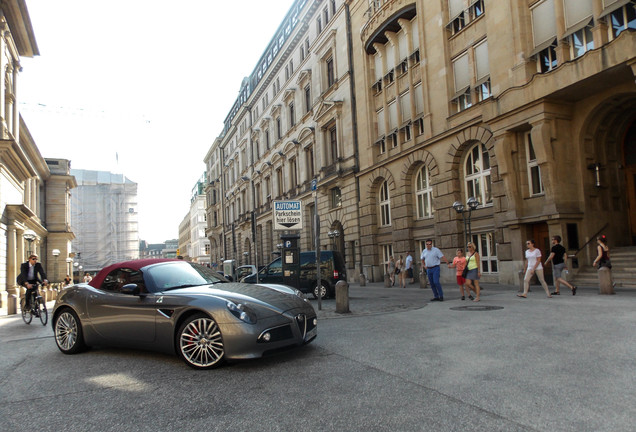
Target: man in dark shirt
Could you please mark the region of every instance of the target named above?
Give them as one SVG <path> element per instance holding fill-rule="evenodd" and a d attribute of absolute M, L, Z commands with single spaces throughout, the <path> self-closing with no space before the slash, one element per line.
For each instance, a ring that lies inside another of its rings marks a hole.
<path fill-rule="evenodd" d="M 565 248 L 560 244 L 561 240 L 560 236 L 557 235 L 552 238 L 552 245 L 551 252 L 548 258 L 545 260 L 545 265 L 552 261 L 553 271 L 553 275 L 555 290 L 551 295 L 560 295 L 560 283 L 562 283 L 570 288 L 572 292 L 572 295 L 576 295 L 577 287 L 572 285 L 562 277 L 562 272 L 567 269 L 567 253 Z"/>

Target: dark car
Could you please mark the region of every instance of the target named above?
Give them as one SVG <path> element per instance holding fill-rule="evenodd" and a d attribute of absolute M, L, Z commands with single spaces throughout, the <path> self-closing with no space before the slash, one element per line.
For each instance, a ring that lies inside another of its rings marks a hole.
<path fill-rule="evenodd" d="M 209 268 L 180 260 L 149 259 L 118 263 L 105 268 L 89 283 L 81 283 L 65 289 L 57 298 L 52 319 L 55 341 L 64 354 L 74 354 L 90 346 L 120 346 L 176 353 L 191 367 L 201 369 L 215 367 L 227 359 L 240 359 L 255 358 L 284 348 L 303 345 L 313 340 L 317 334 L 317 321 L 314 309 L 299 291 L 291 287 L 259 285 L 230 282 Z"/>
<path fill-rule="evenodd" d="M 342 255 L 339 251 L 328 250 L 326 251 L 321 251 L 321 294 L 322 298 L 331 297 L 335 297 L 335 285 L 340 280 L 347 281 L 346 267 L 344 259 Z M 300 267 L 299 284 L 296 288 L 305 293 L 312 293 L 315 299 L 318 295 L 316 264 L 316 256 L 315 251 L 300 252 Z M 279 257 L 260 270 L 258 274 L 258 283 L 290 284 L 290 281 L 285 279 L 282 270 L 282 258 Z M 243 282 L 250 283 L 256 283 L 256 275 L 250 275 L 243 280 Z"/>

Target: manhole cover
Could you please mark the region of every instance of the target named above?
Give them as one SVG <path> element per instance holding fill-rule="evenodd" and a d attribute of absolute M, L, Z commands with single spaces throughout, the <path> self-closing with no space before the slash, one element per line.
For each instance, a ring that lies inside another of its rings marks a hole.
<path fill-rule="evenodd" d="M 469 306 L 451 307 L 450 310 L 461 311 L 482 311 L 499 310 L 504 308 L 501 306 L 492 306 L 473 305 Z"/>

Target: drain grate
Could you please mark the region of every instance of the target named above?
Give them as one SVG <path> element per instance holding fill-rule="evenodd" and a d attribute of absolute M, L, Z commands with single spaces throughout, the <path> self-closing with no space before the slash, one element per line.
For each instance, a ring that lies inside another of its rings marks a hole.
<path fill-rule="evenodd" d="M 504 309 L 504 307 L 500 306 L 496 306 L 476 305 L 473 305 L 469 306 L 451 307 L 450 310 L 461 311 L 487 311 Z"/>

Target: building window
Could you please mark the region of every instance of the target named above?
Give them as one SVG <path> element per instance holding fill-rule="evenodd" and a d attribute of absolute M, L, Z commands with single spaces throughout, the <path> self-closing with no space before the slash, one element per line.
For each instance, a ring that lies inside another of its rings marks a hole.
<path fill-rule="evenodd" d="M 556 42 L 538 53 L 538 72 L 542 73 L 546 73 L 556 68 L 558 64 L 556 54 Z"/>
<path fill-rule="evenodd" d="M 304 89 L 305 112 L 306 113 L 310 112 L 312 107 L 311 94 L 311 90 L 310 85 L 307 85 Z"/>
<path fill-rule="evenodd" d="M 415 132 L 417 136 L 422 135 L 424 132 L 424 122 L 423 118 L 420 118 L 414 121 L 415 128 Z"/>
<path fill-rule="evenodd" d="M 331 202 L 330 204 L 332 209 L 340 208 L 342 205 L 341 196 L 341 192 L 340 188 L 336 187 L 331 189 Z"/>
<path fill-rule="evenodd" d="M 452 99 L 453 104 L 456 112 L 459 112 L 472 106 L 470 87 L 470 74 L 468 53 L 464 53 L 453 61 L 453 66 L 455 90 L 455 94 Z"/>
<path fill-rule="evenodd" d="M 388 271 L 388 263 L 391 256 L 393 256 L 393 249 L 392 244 L 386 244 L 381 246 L 382 247 L 383 257 L 383 261 L 384 271 Z"/>
<path fill-rule="evenodd" d="M 290 186 L 293 192 L 293 190 L 298 186 L 297 167 L 296 158 L 291 158 L 289 161 Z"/>
<path fill-rule="evenodd" d="M 411 140 L 412 138 L 411 125 L 407 124 L 400 129 L 400 133 L 403 144 Z"/>
<path fill-rule="evenodd" d="M 306 161 L 308 173 L 307 179 L 312 179 L 315 177 L 314 162 L 314 155 L 313 146 L 309 146 L 306 150 Z"/>
<path fill-rule="evenodd" d="M 322 21 L 322 17 L 320 16 L 317 17 L 316 25 L 317 29 L 317 33 L 319 34 L 322 32 L 323 28 Z"/>
<path fill-rule="evenodd" d="M 591 24 L 573 33 L 570 37 L 571 56 L 574 58 L 580 57 L 588 51 L 594 49 L 594 44 L 592 32 L 591 28 L 592 28 Z"/>
<path fill-rule="evenodd" d="M 336 126 L 332 126 L 328 131 L 329 148 L 329 152 L 330 160 L 333 163 L 337 161 L 338 157 L 337 135 L 337 131 Z"/>
<path fill-rule="evenodd" d="M 336 13 L 336 0 L 330 0 L 331 9 L 331 13 L 333 17 Z"/>
<path fill-rule="evenodd" d="M 282 168 L 278 168 L 276 171 L 277 189 L 277 196 L 279 197 L 283 195 L 284 188 L 283 187 L 283 175 Z"/>
<path fill-rule="evenodd" d="M 266 151 L 270 149 L 271 147 L 269 131 L 268 129 L 264 131 L 265 140 L 266 146 Z"/>
<path fill-rule="evenodd" d="M 477 0 L 470 6 L 469 11 L 471 21 L 476 19 L 483 15 L 485 11 L 484 0 Z"/>
<path fill-rule="evenodd" d="M 450 29 L 451 35 L 455 35 L 465 27 L 464 6 L 464 0 L 448 0 L 449 16 L 450 21 L 447 25 L 447 29 Z"/>
<path fill-rule="evenodd" d="M 611 40 L 615 38 L 623 31 L 630 28 L 632 29 L 636 29 L 636 9 L 633 2 L 610 13 L 608 19 L 610 27 L 610 32 Z"/>
<path fill-rule="evenodd" d="M 391 148 L 396 148 L 398 145 L 398 136 L 397 131 L 394 131 L 387 136 L 387 140 L 388 140 L 391 146 Z"/>
<path fill-rule="evenodd" d="M 481 143 L 477 143 L 468 150 L 465 165 L 464 173 L 466 188 L 466 199 L 473 197 L 477 198 L 482 205 L 492 204 L 491 177 L 489 155 L 485 145 Z"/>
<path fill-rule="evenodd" d="M 282 137 L 282 128 L 280 116 L 276 118 L 276 129 L 277 137 L 276 135 L 277 140 L 280 140 Z"/>
<path fill-rule="evenodd" d="M 498 273 L 497 245 L 494 238 L 494 233 L 490 232 L 488 233 L 473 234 L 471 240 L 476 247 L 476 252 L 478 252 L 481 259 L 481 272 L 485 274 Z"/>
<path fill-rule="evenodd" d="M 483 101 L 491 96 L 490 72 L 489 67 L 489 62 L 488 45 L 487 40 L 485 40 L 475 45 L 474 50 L 475 68 L 477 83 L 476 81 L 475 88 L 476 98 L 478 102 Z"/>
<path fill-rule="evenodd" d="M 256 185 L 255 183 L 255 192 L 256 198 L 255 196 L 256 203 L 256 207 L 259 208 L 260 207 L 262 202 L 261 195 L 261 183 L 257 183 Z"/>
<path fill-rule="evenodd" d="M 290 128 L 292 128 L 296 125 L 295 110 L 294 104 L 292 101 L 289 105 L 289 114 Z"/>
<path fill-rule="evenodd" d="M 416 191 L 415 191 L 417 206 L 417 219 L 429 218 L 433 216 L 432 197 L 432 187 L 430 181 L 429 171 L 426 166 L 422 166 L 417 173 L 416 182 Z"/>
<path fill-rule="evenodd" d="M 533 145 L 530 131 L 526 135 L 526 153 L 528 169 L 529 191 L 531 196 L 540 195 L 544 193 L 544 189 L 541 177 L 541 170 L 537 160 L 536 154 Z"/>
<path fill-rule="evenodd" d="M 381 217 L 380 222 L 381 226 L 390 226 L 391 224 L 390 198 L 389 192 L 388 181 L 385 181 L 380 185 L 379 200 L 380 213 Z"/>
<path fill-rule="evenodd" d="M 331 57 L 326 60 L 326 72 L 327 84 L 327 88 L 329 88 L 335 84 L 335 75 L 334 70 L 333 57 Z"/>

